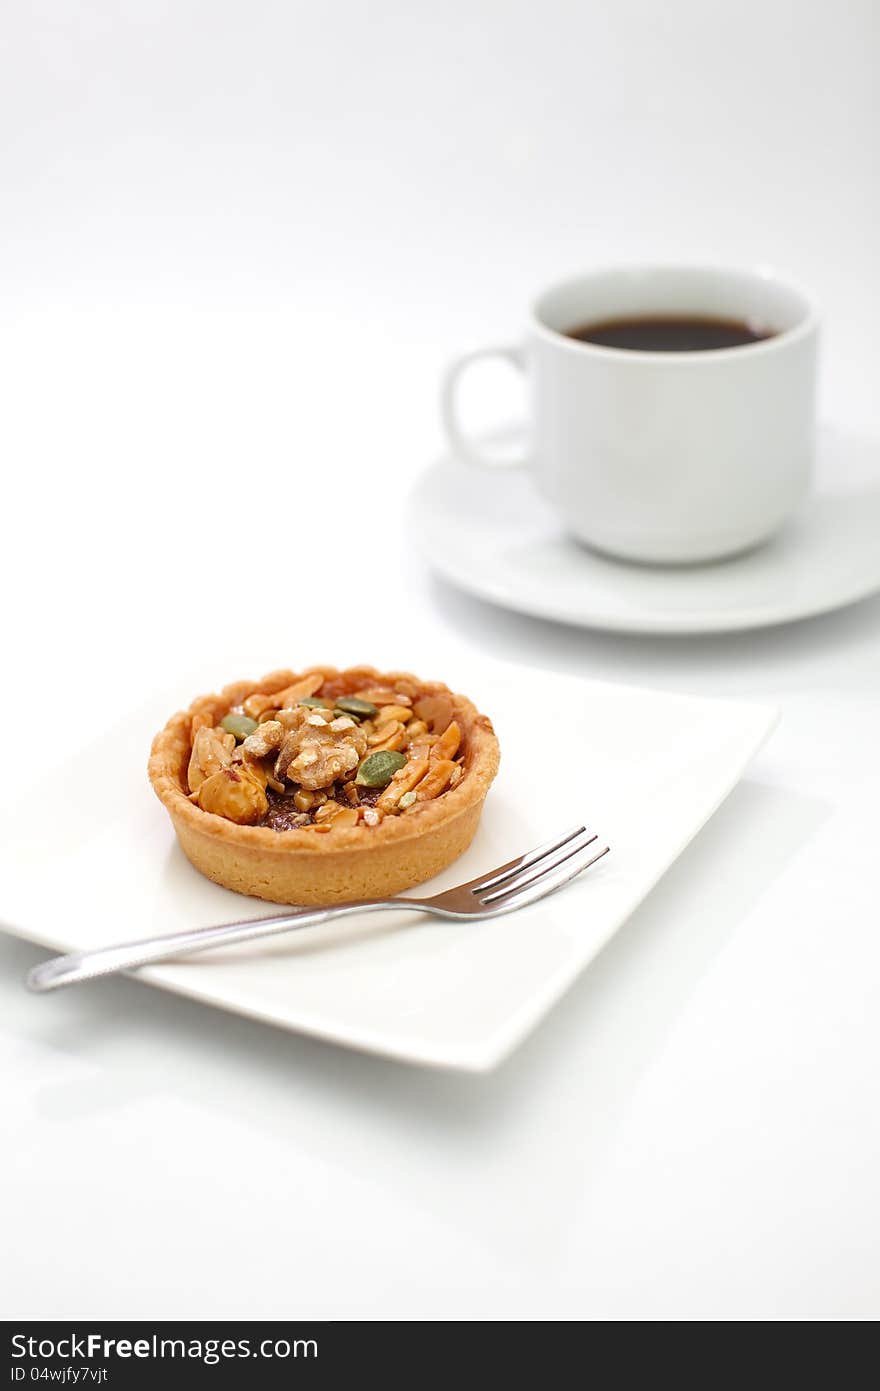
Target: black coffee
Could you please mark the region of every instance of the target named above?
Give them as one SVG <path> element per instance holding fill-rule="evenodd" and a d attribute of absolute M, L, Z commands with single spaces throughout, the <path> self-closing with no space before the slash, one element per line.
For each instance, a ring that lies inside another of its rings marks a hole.
<path fill-rule="evenodd" d="M 568 336 L 583 342 L 619 349 L 652 352 L 688 352 L 726 349 L 757 343 L 774 335 L 739 320 L 684 315 L 658 316 L 611 319 L 585 324 L 566 330 Z"/>

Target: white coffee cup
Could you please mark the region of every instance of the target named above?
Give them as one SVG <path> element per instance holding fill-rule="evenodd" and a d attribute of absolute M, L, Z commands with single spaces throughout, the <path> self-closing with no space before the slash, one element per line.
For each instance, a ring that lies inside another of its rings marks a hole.
<path fill-rule="evenodd" d="M 801 502 L 809 487 L 813 454 L 818 320 L 808 297 L 768 272 L 712 267 L 663 265 L 597 270 L 556 284 L 540 295 L 532 311 L 525 345 L 482 349 L 458 359 L 448 370 L 443 391 L 443 419 L 452 448 L 464 459 L 480 466 L 528 466 L 542 494 L 554 504 L 566 529 L 584 543 L 620 558 L 651 563 L 693 563 L 734 555 L 772 537 Z M 458 422 L 457 390 L 462 372 L 477 360 L 501 356 L 527 373 L 532 403 L 531 441 L 521 459 L 500 461 L 466 436 Z M 674 315 L 737 320 L 771 336 L 742 346 L 702 351 L 641 351 L 601 346 L 566 336 L 575 327 L 609 320 Z"/>

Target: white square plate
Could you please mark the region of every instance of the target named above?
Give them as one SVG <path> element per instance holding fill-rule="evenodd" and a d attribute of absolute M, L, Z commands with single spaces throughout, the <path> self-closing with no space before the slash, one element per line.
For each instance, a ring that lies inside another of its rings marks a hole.
<path fill-rule="evenodd" d="M 452 925 L 404 914 L 374 915 L 140 970 L 141 980 L 273 1024 L 421 1064 L 485 1071 L 496 1065 L 524 1038 L 629 915 L 722 801 L 776 721 L 774 709 L 584 681 L 494 663 L 473 673 L 461 685 L 493 719 L 502 746 L 502 766 L 471 849 L 430 886 L 439 889 L 473 877 L 582 821 L 611 845 L 611 853 L 561 892 L 520 912 L 484 923 Z M 235 895 L 202 878 L 180 853 L 169 820 L 146 782 L 145 765 L 155 718 L 141 713 L 112 737 L 115 786 L 106 785 L 107 754 L 82 753 L 52 782 L 52 826 L 19 804 L 0 838 L 0 925 L 21 936 L 58 950 L 82 949 L 176 929 L 264 915 L 268 905 Z"/>

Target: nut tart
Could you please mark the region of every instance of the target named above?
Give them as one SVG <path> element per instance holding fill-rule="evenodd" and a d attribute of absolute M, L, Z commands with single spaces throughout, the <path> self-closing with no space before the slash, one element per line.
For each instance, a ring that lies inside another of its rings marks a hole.
<path fill-rule="evenodd" d="M 499 761 L 499 747 L 490 720 L 467 699 L 438 682 L 423 681 L 409 673 L 313 666 L 301 673 L 279 670 L 258 681 L 241 681 L 194 700 L 187 710 L 175 714 L 154 738 L 149 763 L 150 783 L 169 813 L 184 854 L 199 871 L 226 888 L 280 903 L 310 905 L 392 895 L 424 881 L 448 866 L 470 844 Z"/>

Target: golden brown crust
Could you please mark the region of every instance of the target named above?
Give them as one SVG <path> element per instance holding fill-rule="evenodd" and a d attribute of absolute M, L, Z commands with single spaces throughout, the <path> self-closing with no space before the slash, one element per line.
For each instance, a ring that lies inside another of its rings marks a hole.
<path fill-rule="evenodd" d="M 235 681 L 216 694 L 200 696 L 185 710 L 173 715 L 153 740 L 148 771 L 153 788 L 169 813 L 184 852 L 203 873 L 237 891 L 287 903 L 319 903 L 396 893 L 437 873 L 466 848 L 474 833 L 486 794 L 499 766 L 499 747 L 490 721 L 464 696 L 453 693 L 441 682 L 426 682 L 406 672 L 381 672 L 369 665 L 341 670 L 334 667 L 312 666 L 297 674 L 288 670 L 273 671 L 258 681 Z M 240 825 L 195 806 L 187 796 L 186 771 L 190 753 L 193 717 L 207 713 L 215 723 L 253 691 L 269 694 L 282 690 L 310 672 L 320 672 L 334 696 L 375 685 L 414 686 L 419 694 L 448 693 L 465 740 L 465 774 L 456 786 L 402 816 L 387 817 L 377 826 L 338 827 L 323 836 L 303 827 L 279 832 L 269 827 Z"/>

